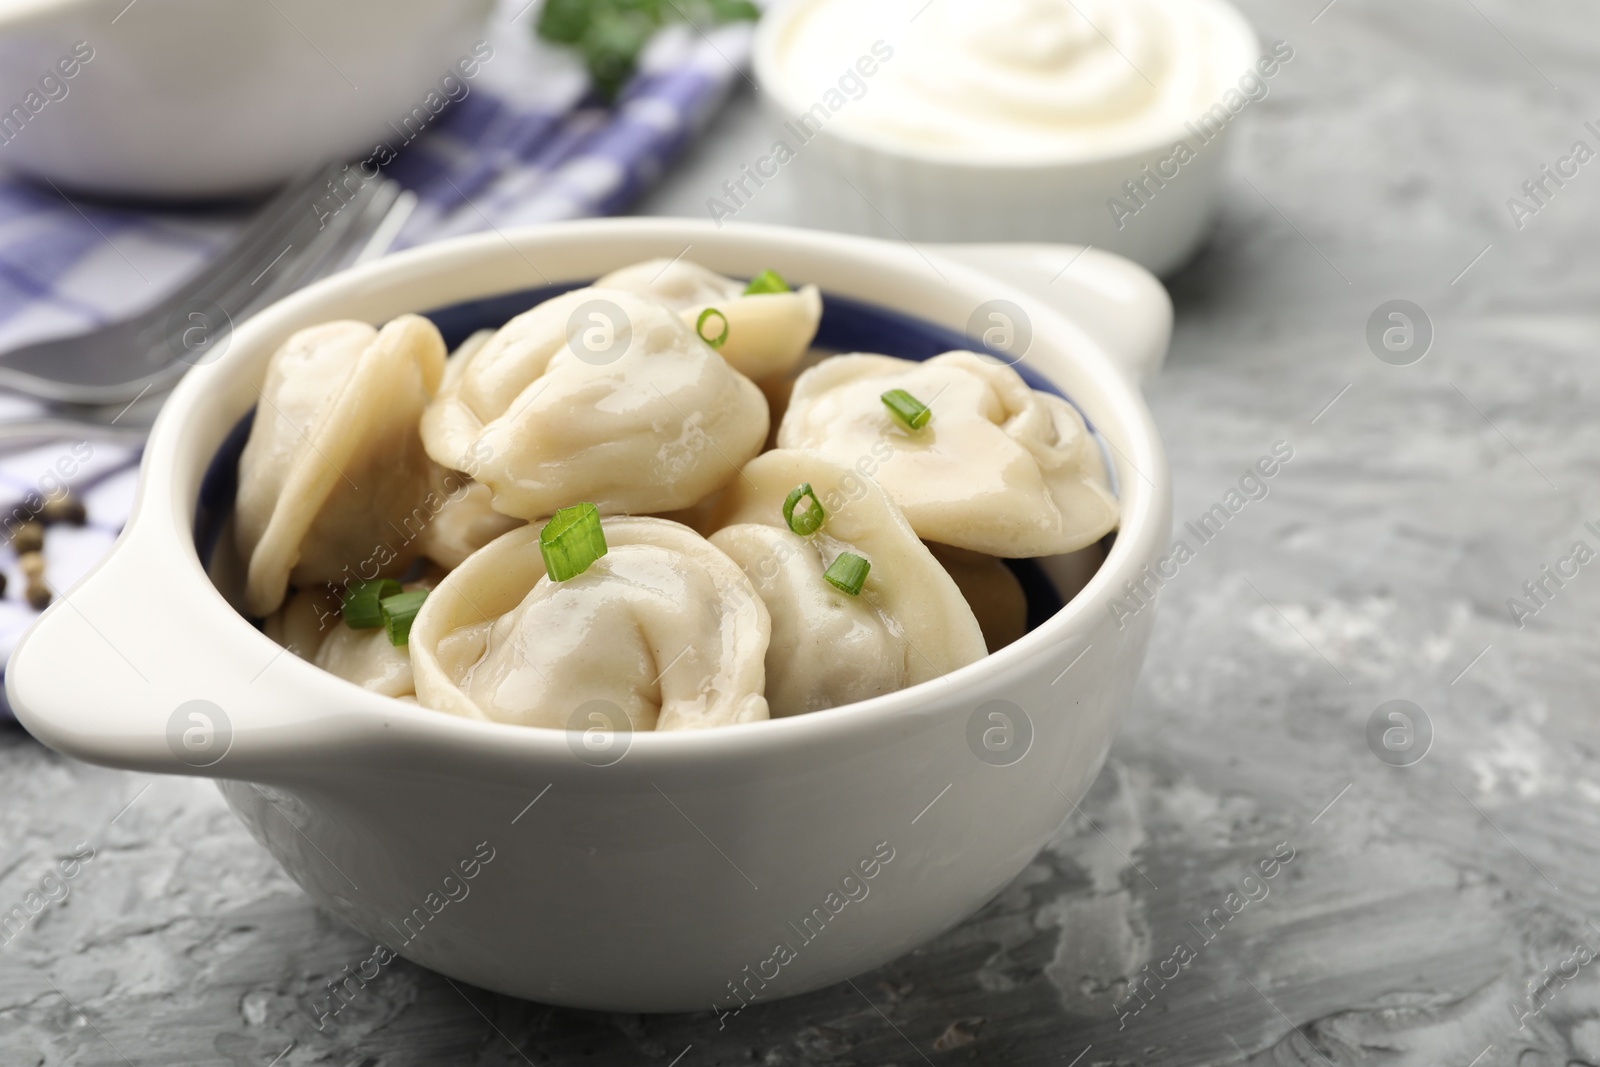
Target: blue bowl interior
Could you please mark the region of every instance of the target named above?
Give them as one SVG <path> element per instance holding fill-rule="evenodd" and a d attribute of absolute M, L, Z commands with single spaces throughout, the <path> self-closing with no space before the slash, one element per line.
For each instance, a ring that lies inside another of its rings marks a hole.
<path fill-rule="evenodd" d="M 957 331 L 845 296 L 824 293 L 823 314 L 814 345 L 823 349 L 872 352 L 920 361 L 954 349 L 989 351 L 983 342 Z M 208 566 L 221 529 L 232 509 L 238 486 L 238 461 L 248 437 L 255 409 L 243 416 L 218 449 L 201 483 L 194 530 L 197 549 L 203 564 Z M 451 305 L 422 313 L 437 326 L 451 351 L 475 331 L 502 326 L 506 321 L 546 300 L 585 284 L 572 283 L 530 289 Z M 1028 630 L 1040 625 L 1064 605 L 1060 594 L 1035 560 L 1003 560 L 1018 578 L 1028 598 Z M 1070 400 L 1051 382 L 1019 362 L 1014 367 L 1032 387 Z M 1089 426 L 1104 454 L 1105 444 L 1090 422 Z M 993 352 L 998 358 L 1007 359 L 1005 353 Z"/>

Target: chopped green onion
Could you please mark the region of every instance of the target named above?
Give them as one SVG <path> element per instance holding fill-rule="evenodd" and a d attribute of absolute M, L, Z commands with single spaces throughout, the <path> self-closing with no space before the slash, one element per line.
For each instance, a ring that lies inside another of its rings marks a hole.
<path fill-rule="evenodd" d="M 906 391 L 902 389 L 894 389 L 883 393 L 880 398 L 897 421 L 910 430 L 918 430 L 927 424 L 931 417 L 931 410 Z"/>
<path fill-rule="evenodd" d="M 845 552 L 840 554 L 826 570 L 823 577 L 832 585 L 848 595 L 855 596 L 859 594 L 870 569 L 870 563 L 867 559 L 849 552 Z"/>
<path fill-rule="evenodd" d="M 367 629 L 376 628 L 383 625 L 380 600 L 401 592 L 401 585 L 393 579 L 360 580 L 348 586 L 342 599 L 341 612 L 346 625 L 353 629 Z"/>
<path fill-rule="evenodd" d="M 429 594 L 429 590 L 421 589 L 409 592 L 403 592 L 383 598 L 380 603 L 383 623 L 392 646 L 403 646 L 407 644 L 414 619 Z"/>
<path fill-rule="evenodd" d="M 752 278 L 742 295 L 753 295 L 791 292 L 790 287 L 778 273 L 768 268 Z"/>
<path fill-rule="evenodd" d="M 539 544 L 548 574 L 553 581 L 566 581 L 582 573 L 608 551 L 596 504 L 586 502 L 558 510 L 540 531 Z"/>
<path fill-rule="evenodd" d="M 696 323 L 696 332 L 704 341 L 714 349 L 719 348 L 725 343 L 729 332 L 729 325 L 726 317 L 719 309 L 708 307 L 700 313 Z M 714 337 L 708 337 L 704 332 L 704 327 L 708 319 L 714 316 L 722 321 L 721 333 Z"/>
<path fill-rule="evenodd" d="M 801 536 L 809 536 L 821 527 L 826 517 L 826 512 L 816 496 L 810 483 L 802 483 L 789 493 L 782 507 L 783 517 L 791 530 Z M 795 510 L 798 503 L 805 498 L 810 498 L 810 504 L 796 517 Z"/>

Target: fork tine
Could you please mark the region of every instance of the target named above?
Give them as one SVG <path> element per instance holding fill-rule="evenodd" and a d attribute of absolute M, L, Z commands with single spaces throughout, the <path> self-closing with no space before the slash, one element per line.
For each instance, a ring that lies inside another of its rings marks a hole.
<path fill-rule="evenodd" d="M 379 223 L 398 190 L 395 182 L 380 178 L 365 184 L 346 205 L 329 219 L 324 220 L 322 227 L 291 262 L 286 263 L 275 278 L 260 290 L 242 299 L 236 315 L 243 317 L 259 307 L 297 289 L 309 279 L 323 276 L 341 266 L 348 247 L 353 240 L 365 240 Z M 382 211 L 373 212 L 381 200 Z"/>
<path fill-rule="evenodd" d="M 349 264 L 351 251 L 359 247 L 363 254 L 372 253 L 374 258 L 386 252 L 415 202 L 414 194 L 402 191 L 397 182 L 379 178 L 361 191 L 359 200 L 353 198 L 346 210 L 331 219 L 313 242 L 287 263 L 283 272 L 258 294 L 242 305 L 237 315 L 241 320 L 259 308 L 315 280 L 336 272 Z M 190 368 L 176 359 L 142 379 L 128 383 L 123 390 L 130 396 L 135 386 L 161 390 L 169 388 Z"/>
<path fill-rule="evenodd" d="M 297 211 L 304 206 L 306 194 L 313 190 L 321 189 L 328 181 L 342 171 L 344 165 L 335 163 L 317 167 L 290 181 L 267 201 L 236 238 L 237 243 L 252 242 L 272 231 L 278 220 Z"/>
<path fill-rule="evenodd" d="M 397 183 L 380 178 L 361 188 L 343 210 L 327 220 L 314 238 L 297 254 L 286 261 L 278 275 L 258 292 L 242 300 L 237 310 L 230 313 L 232 320 L 241 321 L 256 310 L 296 290 L 305 284 L 341 269 L 352 247 L 369 241 L 382 226 L 400 190 Z M 122 389 L 129 396 L 137 386 L 162 390 L 168 389 L 189 370 L 189 365 L 173 359 L 146 377 L 128 382 Z M 169 343 L 173 337 L 165 333 L 156 343 Z"/>
<path fill-rule="evenodd" d="M 293 238 L 291 256 L 284 255 L 291 249 L 285 248 L 264 272 L 247 279 L 241 275 L 229 289 L 214 296 L 214 302 L 224 308 L 235 321 L 298 288 L 308 280 L 331 272 L 344 264 L 340 261 L 352 236 L 365 238 L 378 223 L 383 211 L 373 217 L 376 201 L 381 199 L 384 211 L 398 193 L 398 186 L 390 180 L 379 177 L 364 182 L 340 208 L 319 218 L 314 211 L 308 210 L 298 229 L 287 235 Z M 262 277 L 271 273 L 267 284 L 258 286 Z M 332 255 L 336 260 L 331 266 L 322 261 Z"/>
<path fill-rule="evenodd" d="M 231 292 L 241 276 L 253 270 L 259 271 L 261 262 L 281 247 L 291 234 L 305 226 L 307 216 L 315 217 L 310 208 L 314 193 L 321 190 L 328 180 L 340 172 L 340 165 L 332 164 L 319 168 L 290 183 L 259 210 L 246 227 L 221 253 L 182 285 L 147 312 L 153 322 L 164 322 L 172 310 L 194 300 L 207 300 L 227 306 L 217 295 Z"/>
<path fill-rule="evenodd" d="M 414 192 L 400 189 L 396 182 L 396 196 L 365 244 L 352 260 L 350 266 L 360 265 L 382 257 L 389 251 L 418 204 L 418 197 Z"/>
<path fill-rule="evenodd" d="M 339 169 L 329 166 L 280 195 L 262 214 L 270 216 L 252 237 L 237 242 L 207 267 L 204 282 L 188 287 L 162 304 L 168 313 L 141 321 L 135 344 L 146 350 L 175 353 L 182 350 L 170 346 L 175 332 L 187 327 L 187 318 L 174 324 L 174 314 L 201 301 L 220 307 L 234 325 L 250 310 L 247 306 L 261 307 L 260 297 L 276 279 L 293 266 L 322 235 L 323 224 L 313 209 L 317 185 Z M 150 372 L 159 377 L 164 367 Z M 256 288 L 270 274 L 267 285 Z"/>
<path fill-rule="evenodd" d="M 263 227 L 253 239 L 236 243 L 207 268 L 207 277 L 170 303 L 175 307 L 194 300 L 205 300 L 223 307 L 231 314 L 237 314 L 263 277 L 279 275 L 291 252 L 298 252 L 320 236 L 325 226 L 314 209 L 319 193 L 319 183 L 337 170 L 328 169 L 275 202 L 269 226 Z"/>
<path fill-rule="evenodd" d="M 416 203 L 415 194 L 405 191 L 398 183 L 388 179 L 379 179 L 379 183 L 351 226 L 329 245 L 325 257 L 311 270 L 304 273 L 305 280 L 326 276 L 386 254 Z"/>

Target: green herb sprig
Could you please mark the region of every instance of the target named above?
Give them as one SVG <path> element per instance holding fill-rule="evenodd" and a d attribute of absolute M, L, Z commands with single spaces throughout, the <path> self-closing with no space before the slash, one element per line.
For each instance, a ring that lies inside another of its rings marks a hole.
<path fill-rule="evenodd" d="M 757 19 L 760 11 L 748 0 L 547 0 L 536 23 L 536 34 L 546 40 L 575 48 L 582 56 L 594 84 L 604 99 L 612 100 L 635 71 L 640 52 L 655 33 L 668 23 L 685 21 L 702 29 L 728 22 Z"/>

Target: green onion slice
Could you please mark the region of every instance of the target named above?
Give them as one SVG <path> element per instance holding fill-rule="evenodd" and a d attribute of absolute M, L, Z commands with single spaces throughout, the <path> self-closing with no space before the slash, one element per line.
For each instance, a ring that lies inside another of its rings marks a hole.
<path fill-rule="evenodd" d="M 403 592 L 383 598 L 380 602 L 383 623 L 391 644 L 398 647 L 406 645 L 414 619 L 429 594 L 429 590 L 420 589 L 409 592 Z"/>
<path fill-rule="evenodd" d="M 802 483 L 789 493 L 783 504 L 782 511 L 786 523 L 793 532 L 801 536 L 809 536 L 821 527 L 826 517 L 826 512 L 816 496 L 810 483 Z M 796 507 L 800 501 L 808 498 L 811 502 L 796 516 Z"/>
<path fill-rule="evenodd" d="M 401 585 L 393 579 L 358 580 L 348 586 L 342 598 L 341 611 L 345 624 L 353 629 L 367 629 L 376 628 L 383 625 L 380 600 L 401 592 Z"/>
<path fill-rule="evenodd" d="M 704 341 L 714 349 L 719 348 L 725 343 L 729 332 L 729 325 L 726 317 L 719 309 L 708 307 L 700 313 L 696 323 L 696 332 Z M 713 337 L 707 336 L 704 331 L 705 323 L 714 316 L 722 322 L 721 333 Z"/>
<path fill-rule="evenodd" d="M 827 569 L 823 576 L 830 584 L 851 597 L 859 594 L 870 569 L 870 562 L 861 556 L 845 551 L 839 555 Z"/>
<path fill-rule="evenodd" d="M 586 502 L 558 510 L 540 531 L 539 545 L 548 574 L 553 581 L 566 581 L 582 573 L 608 551 L 597 507 L 592 503 Z"/>
<path fill-rule="evenodd" d="M 790 292 L 791 288 L 781 276 L 775 270 L 767 269 L 753 277 L 744 290 L 743 295 L 754 295 Z"/>
<path fill-rule="evenodd" d="M 931 410 L 906 391 L 902 389 L 894 389 L 883 393 L 880 398 L 896 420 L 909 430 L 918 430 L 925 426 L 931 418 Z"/>

